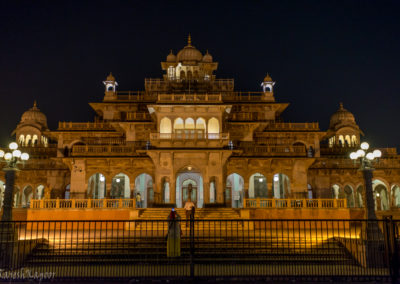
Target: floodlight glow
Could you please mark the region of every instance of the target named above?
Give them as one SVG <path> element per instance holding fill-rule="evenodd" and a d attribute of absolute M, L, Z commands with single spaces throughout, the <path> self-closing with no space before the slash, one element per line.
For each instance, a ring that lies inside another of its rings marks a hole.
<path fill-rule="evenodd" d="M 259 182 L 262 182 L 263 180 L 263 178 L 259 178 Z"/>
<path fill-rule="evenodd" d="M 118 179 L 117 177 L 116 182 L 119 183 L 120 181 L 119 177 Z"/>
<path fill-rule="evenodd" d="M 100 181 L 103 182 L 105 181 L 105 177 L 102 175 L 100 175 Z"/>
<path fill-rule="evenodd" d="M 275 182 L 279 181 L 279 177 L 278 176 L 274 176 L 274 180 Z"/>
<path fill-rule="evenodd" d="M 370 145 L 366 142 L 362 142 L 364 143 L 361 143 L 360 147 L 361 145 L 361 149 L 366 150 L 368 150 L 369 146 Z"/>

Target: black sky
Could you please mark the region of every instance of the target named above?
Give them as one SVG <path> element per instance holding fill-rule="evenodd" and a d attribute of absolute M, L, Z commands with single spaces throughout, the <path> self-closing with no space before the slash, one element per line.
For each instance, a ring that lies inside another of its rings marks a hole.
<path fill-rule="evenodd" d="M 319 122 L 322 130 L 327 130 L 330 116 L 337 110 L 340 101 L 355 115 L 357 122 L 366 135 L 365 139 L 375 146 L 384 147 L 400 146 L 399 116 L 400 102 L 400 1 L 299 1 L 139 1 L 8 1 L 0 2 L 0 94 L 1 98 L 0 125 L 0 144 L 5 145 L 10 139 L 10 134 L 17 124 L 23 112 L 32 106 L 34 99 L 37 99 L 39 108 L 47 115 L 50 128 L 55 129 L 58 121 L 92 121 L 94 114 L 87 102 L 101 101 L 104 95 L 102 81 L 111 70 L 116 77 L 121 90 L 140 90 L 144 88 L 144 78 L 162 76 L 160 64 L 172 48 L 175 53 L 186 44 L 187 33 L 191 32 L 193 44 L 204 53 L 207 48 L 219 64 L 218 77 L 235 78 L 235 90 L 260 91 L 260 83 L 268 71 L 276 82 L 275 95 L 277 101 L 291 103 L 283 118 L 290 122 Z"/>

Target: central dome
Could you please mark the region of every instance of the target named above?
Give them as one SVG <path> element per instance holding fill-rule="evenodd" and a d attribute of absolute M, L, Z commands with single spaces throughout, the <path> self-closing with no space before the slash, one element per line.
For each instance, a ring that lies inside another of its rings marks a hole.
<path fill-rule="evenodd" d="M 202 61 L 203 57 L 202 53 L 197 49 L 193 46 L 191 44 L 191 38 L 189 34 L 188 40 L 188 44 L 183 49 L 178 52 L 177 57 L 177 61 L 180 62 L 191 62 L 195 61 L 197 62 Z"/>

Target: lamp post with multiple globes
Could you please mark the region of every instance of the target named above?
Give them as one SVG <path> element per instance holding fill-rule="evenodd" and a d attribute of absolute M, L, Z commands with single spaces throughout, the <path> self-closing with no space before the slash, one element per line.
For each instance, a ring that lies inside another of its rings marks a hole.
<path fill-rule="evenodd" d="M 26 161 L 29 159 L 29 154 L 21 152 L 18 148 L 18 144 L 14 142 L 9 144 L 9 148 L 10 152 L 5 152 L 2 150 L 0 150 L 0 162 L 5 162 L 6 166 L 2 169 L 5 173 L 6 184 L 5 188 L 3 206 L 3 212 L 1 221 L 12 221 L 12 203 L 14 187 L 15 177 L 15 173 L 19 170 L 17 165 Z"/>

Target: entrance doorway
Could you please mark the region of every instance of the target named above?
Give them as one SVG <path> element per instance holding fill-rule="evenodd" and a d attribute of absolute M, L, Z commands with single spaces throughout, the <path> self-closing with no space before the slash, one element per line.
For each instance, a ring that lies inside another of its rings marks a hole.
<path fill-rule="evenodd" d="M 203 180 L 200 172 L 193 170 L 189 170 L 186 168 L 185 170 L 180 172 L 177 177 L 176 182 L 176 204 L 178 208 L 182 208 L 186 202 L 190 198 L 197 208 L 202 208 L 204 203 L 203 196 Z"/>

